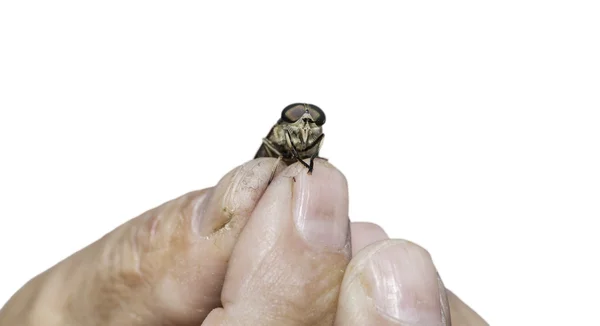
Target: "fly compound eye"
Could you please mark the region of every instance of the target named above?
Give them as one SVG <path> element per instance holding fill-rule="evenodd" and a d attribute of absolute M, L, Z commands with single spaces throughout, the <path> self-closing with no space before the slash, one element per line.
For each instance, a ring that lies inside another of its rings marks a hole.
<path fill-rule="evenodd" d="M 281 115 L 281 119 L 286 122 L 291 123 L 293 123 L 297 121 L 305 114 L 306 110 L 304 104 L 300 103 L 297 103 L 289 105 L 288 106 L 284 108 Z"/>
<path fill-rule="evenodd" d="M 290 105 L 283 109 L 281 119 L 285 122 L 289 123 L 293 123 L 299 120 L 304 114 L 308 112 L 311 117 L 313 121 L 316 125 L 320 126 L 324 124 L 326 119 L 325 114 L 320 108 L 316 106 L 311 104 L 296 103 Z"/>
<path fill-rule="evenodd" d="M 317 126 L 321 126 L 325 123 L 326 119 L 325 112 L 315 105 L 309 104 L 308 106 L 309 112 L 314 121 Z"/>

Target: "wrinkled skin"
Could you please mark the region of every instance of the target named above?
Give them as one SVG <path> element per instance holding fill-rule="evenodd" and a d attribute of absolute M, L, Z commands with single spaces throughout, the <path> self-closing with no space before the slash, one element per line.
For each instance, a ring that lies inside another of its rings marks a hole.
<path fill-rule="evenodd" d="M 488 325 L 485 321 L 444 287 L 426 250 L 408 241 L 390 239 L 379 226 L 369 223 L 350 223 L 348 216 L 348 196 L 346 178 L 328 162 L 318 159 L 311 177 L 299 163 L 286 168 L 281 163 L 272 184 L 267 184 L 276 159 L 260 157 L 231 171 L 214 187 L 189 193 L 153 209 L 127 222 L 97 241 L 37 276 L 20 289 L 0 311 L 0 325 L 266 325 L 450 325 L 450 317 L 453 325 Z"/>

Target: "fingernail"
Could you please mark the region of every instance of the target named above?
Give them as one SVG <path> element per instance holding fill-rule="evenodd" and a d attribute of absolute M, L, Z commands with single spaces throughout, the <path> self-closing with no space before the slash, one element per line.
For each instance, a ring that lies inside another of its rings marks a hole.
<path fill-rule="evenodd" d="M 366 275 L 371 281 L 367 283 L 373 286 L 366 286 L 367 293 L 373 300 L 378 311 L 385 316 L 410 325 L 445 325 L 446 322 L 442 313 L 437 272 L 428 253 L 416 245 L 403 241 L 399 241 L 381 249 L 373 255 L 366 267 Z"/>
<path fill-rule="evenodd" d="M 221 179 L 211 192 L 210 196 L 199 203 L 194 211 L 195 221 L 193 228 L 198 235 L 203 236 L 207 236 L 211 235 L 216 231 L 226 227 L 228 223 L 237 217 L 241 216 L 246 217 L 249 215 L 267 187 L 270 176 L 274 168 L 278 167 L 273 164 L 274 159 L 261 158 L 249 161 L 231 171 Z"/>
<path fill-rule="evenodd" d="M 195 200 L 191 206 L 192 208 L 192 220 L 191 218 L 192 226 L 192 230 L 197 233 L 200 234 L 202 230 L 202 223 L 206 215 L 206 211 L 208 200 L 212 195 L 215 189 L 210 189 L 202 194 Z"/>
<path fill-rule="evenodd" d="M 348 192 L 346 179 L 339 171 L 328 164 L 316 164 L 312 175 L 308 175 L 305 169 L 301 169 L 293 178 L 294 218 L 295 226 L 308 243 L 336 250 L 343 248 L 347 243 L 349 225 L 348 212 Z"/>

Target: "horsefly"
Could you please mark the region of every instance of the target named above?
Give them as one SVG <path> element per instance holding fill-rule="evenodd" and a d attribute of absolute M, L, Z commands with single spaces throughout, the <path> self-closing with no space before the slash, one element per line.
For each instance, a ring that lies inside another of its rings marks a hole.
<path fill-rule="evenodd" d="M 323 143 L 324 135 L 322 127 L 326 121 L 325 113 L 318 107 L 312 104 L 300 103 L 294 103 L 286 107 L 282 110 L 281 117 L 271 129 L 263 141 L 254 158 L 265 157 L 274 157 L 288 165 L 299 162 L 308 169 L 308 174 L 311 175 L 314 167 L 314 159 L 318 157 L 320 149 Z M 277 164 L 276 164 L 271 176 L 271 181 L 274 175 Z M 310 159 L 308 164 L 303 159 Z"/>

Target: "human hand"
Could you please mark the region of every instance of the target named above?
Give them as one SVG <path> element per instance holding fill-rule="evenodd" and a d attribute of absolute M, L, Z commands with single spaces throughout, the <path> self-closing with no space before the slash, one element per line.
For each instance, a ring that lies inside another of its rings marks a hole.
<path fill-rule="evenodd" d="M 450 325 L 449 315 L 454 325 L 488 325 L 452 293 L 446 291 L 427 252 L 413 243 L 389 239 L 382 229 L 371 223 L 350 223 L 348 217 L 348 192 L 345 177 L 328 162 L 318 160 L 310 177 L 298 163 L 286 168 L 280 163 L 275 180 L 267 185 L 276 159 L 260 158 L 251 161 L 231 171 L 214 187 L 190 193 L 159 206 L 125 223 L 94 243 L 69 257 L 33 279 L 17 292 L 0 311 L 0 326 L 17 325 L 344 325 Z"/>

